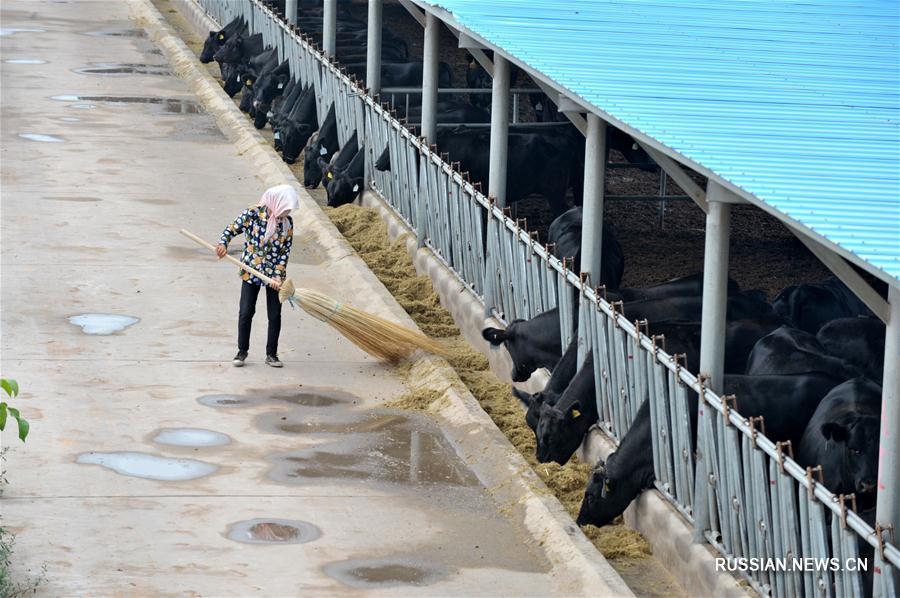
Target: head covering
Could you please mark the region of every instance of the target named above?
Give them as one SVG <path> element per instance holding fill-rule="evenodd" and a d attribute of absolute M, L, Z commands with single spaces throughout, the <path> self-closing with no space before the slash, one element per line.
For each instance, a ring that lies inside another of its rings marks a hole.
<path fill-rule="evenodd" d="M 268 188 L 263 194 L 258 205 L 268 208 L 268 219 L 263 241 L 263 243 L 267 243 L 275 234 L 279 227 L 284 227 L 288 217 L 292 211 L 299 208 L 299 198 L 295 189 L 289 185 L 283 184 Z"/>

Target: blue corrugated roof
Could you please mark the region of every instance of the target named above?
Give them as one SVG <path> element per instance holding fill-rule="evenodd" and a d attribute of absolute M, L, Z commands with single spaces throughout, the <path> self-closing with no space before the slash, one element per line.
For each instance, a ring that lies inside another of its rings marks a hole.
<path fill-rule="evenodd" d="M 900 281 L 900 4 L 895 0 L 790 2 L 778 0 L 441 0 L 424 3 L 450 11 L 456 23 L 544 75 L 570 96 L 648 136 L 843 249 L 866 261 L 882 278 Z"/>

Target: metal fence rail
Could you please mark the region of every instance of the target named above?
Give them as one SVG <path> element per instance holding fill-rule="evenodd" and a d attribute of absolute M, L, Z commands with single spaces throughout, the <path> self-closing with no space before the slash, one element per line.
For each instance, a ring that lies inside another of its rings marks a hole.
<path fill-rule="evenodd" d="M 804 470 L 791 457 L 784 444 L 776 444 L 764 435 L 764 421 L 748 421 L 683 367 L 678 357 L 665 352 L 662 338 L 647 335 L 645 322 L 629 322 L 620 305 L 605 301 L 602 290 L 591 288 L 517 222 L 509 217 L 364 91 L 302 35 L 298 35 L 259 0 L 194 0 L 221 25 L 240 15 L 290 62 L 291 72 L 305 86 L 314 86 L 320 124 L 333 105 L 341 145 L 356 131 L 366 156 L 366 181 L 416 234 L 421 246 L 427 246 L 484 302 L 485 310 L 508 322 L 558 307 L 564 347 L 577 332 L 581 357 L 592 349 L 600 429 L 618 441 L 626 434 L 644 400 L 649 402 L 656 487 L 714 548 L 725 556 L 737 558 L 855 558 L 863 545 L 879 554 L 886 573 L 900 566 L 900 553 L 885 530 L 875 530 L 850 508 L 850 499 L 833 495 L 816 479 L 814 470 Z M 862 596 L 863 577 L 855 571 L 760 571 L 742 572 L 758 592 L 775 596 Z M 698 397 L 705 416 L 698 418 L 695 452 L 692 431 L 692 397 Z M 898 595 L 890 574 L 876 576 L 882 596 Z M 391 169 L 381 173 L 372 167 L 386 146 L 390 151 Z"/>

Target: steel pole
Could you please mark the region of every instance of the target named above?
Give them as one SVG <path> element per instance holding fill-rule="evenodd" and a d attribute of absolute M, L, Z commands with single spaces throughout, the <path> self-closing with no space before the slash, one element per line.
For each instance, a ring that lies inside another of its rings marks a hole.
<path fill-rule="evenodd" d="M 440 32 L 440 21 L 435 15 L 427 13 L 424 31 L 422 99 L 421 115 L 422 125 L 422 135 L 430 143 L 436 143 L 436 114 L 438 93 L 439 56 L 438 56 Z"/>
<path fill-rule="evenodd" d="M 296 24 L 297 20 L 297 0 L 285 0 L 285 16 L 288 23 L 292 24 Z"/>
<path fill-rule="evenodd" d="M 323 48 L 326 55 L 334 57 L 336 53 L 336 27 L 337 5 L 337 0 L 324 0 L 323 23 Z"/>
<path fill-rule="evenodd" d="M 589 273 L 594 285 L 600 285 L 605 180 L 606 162 L 605 158 L 606 134 L 607 123 L 594 114 L 590 112 L 587 116 L 587 132 L 585 144 L 584 189 L 582 234 L 581 247 L 581 271 Z"/>
<path fill-rule="evenodd" d="M 880 442 L 876 510 L 876 520 L 883 527 L 893 526 L 895 542 L 900 536 L 900 487 L 900 431 L 900 288 L 892 285 L 889 290 L 889 320 L 886 328 L 880 433 Z M 875 583 L 876 595 L 881 594 L 878 590 L 882 585 L 878 578 L 885 573 L 881 563 L 880 551 L 875 549 Z M 895 577 L 898 572 L 894 569 Z"/>
<path fill-rule="evenodd" d="M 501 208 L 506 206 L 507 161 L 508 145 L 509 105 L 509 64 L 507 60 L 495 53 L 494 58 L 494 72 L 492 86 L 491 122 L 489 165 L 489 176 L 488 195 L 493 197 Z"/>
<path fill-rule="evenodd" d="M 366 76 L 366 85 L 372 95 L 380 93 L 381 83 L 380 71 L 381 67 L 382 27 L 382 14 L 383 0 L 369 0 L 368 9 L 367 61 Z"/>

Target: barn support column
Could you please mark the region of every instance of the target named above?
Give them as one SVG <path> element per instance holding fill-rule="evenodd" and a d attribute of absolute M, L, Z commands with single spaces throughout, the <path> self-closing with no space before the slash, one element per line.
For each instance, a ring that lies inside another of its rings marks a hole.
<path fill-rule="evenodd" d="M 709 208 L 706 219 L 701 326 L 700 374 L 706 378 L 705 386 L 718 394 L 722 391 L 724 373 L 724 347 L 726 322 L 730 226 L 730 213 L 729 192 L 716 182 L 709 180 L 706 197 Z M 704 441 L 705 419 L 714 416 L 705 406 L 701 396 L 698 405 L 698 436 L 694 507 L 695 530 L 693 539 L 698 542 L 704 541 L 704 534 L 710 527 L 709 513 L 710 465 Z"/>
<path fill-rule="evenodd" d="M 297 0 L 285 0 L 285 16 L 288 23 L 292 24 L 296 24 L 297 20 Z"/>
<path fill-rule="evenodd" d="M 423 66 L 422 103 L 421 115 L 422 129 L 422 135 L 431 144 L 436 143 L 436 113 L 438 93 L 439 67 L 439 59 L 438 55 L 440 34 L 440 20 L 434 15 L 429 12 L 426 16 L 424 35 Z"/>
<path fill-rule="evenodd" d="M 367 54 L 366 85 L 371 95 L 376 95 L 380 93 L 381 81 L 380 71 L 381 67 L 382 23 L 382 14 L 383 0 L 369 0 L 368 4 L 367 43 Z"/>
<path fill-rule="evenodd" d="M 602 239 L 606 165 L 606 122 L 594 114 L 590 112 L 587 116 L 587 134 L 585 142 L 584 189 L 581 251 L 581 272 L 590 274 L 590 279 L 594 285 L 600 285 Z"/>
<path fill-rule="evenodd" d="M 334 57 L 336 53 L 336 28 L 337 0 L 324 0 L 323 23 L 323 50 L 327 56 Z"/>
<path fill-rule="evenodd" d="M 488 195 L 496 200 L 498 206 L 502 208 L 506 206 L 507 160 L 508 147 L 509 99 L 509 76 L 510 72 L 509 63 L 505 58 L 495 54 L 494 59 L 494 69 L 492 85 L 491 122 L 489 164 L 489 174 Z"/>
<path fill-rule="evenodd" d="M 891 285 L 888 298 L 890 307 L 889 318 L 886 329 L 880 434 L 880 446 L 877 484 L 876 521 L 883 527 L 893 526 L 895 543 L 900 541 L 900 459 L 900 288 Z M 875 549 L 875 595 L 885 595 L 878 588 L 883 585 L 879 579 L 884 573 L 880 551 Z M 894 569 L 894 583 L 899 583 L 898 572 Z M 887 540 L 891 536 L 886 532 Z"/>

